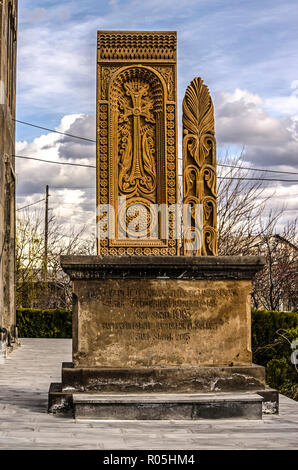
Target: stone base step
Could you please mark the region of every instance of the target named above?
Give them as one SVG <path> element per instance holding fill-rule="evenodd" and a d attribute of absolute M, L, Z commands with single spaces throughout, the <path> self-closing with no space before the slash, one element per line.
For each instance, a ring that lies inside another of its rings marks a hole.
<path fill-rule="evenodd" d="M 263 398 L 257 394 L 231 394 L 227 393 L 217 394 L 98 394 L 74 393 L 73 398 L 74 418 L 79 419 L 120 420 L 188 420 L 211 419 L 262 419 L 262 404 Z"/>
<path fill-rule="evenodd" d="M 265 388 L 265 368 L 254 364 L 246 366 L 210 366 L 172 367 L 145 367 L 127 368 L 75 367 L 73 363 L 62 363 L 62 390 L 66 392 L 79 393 L 88 393 L 119 394 L 155 393 L 159 394 L 168 393 L 193 393 L 197 394 L 208 393 L 240 393 L 244 392 L 257 393 Z"/>

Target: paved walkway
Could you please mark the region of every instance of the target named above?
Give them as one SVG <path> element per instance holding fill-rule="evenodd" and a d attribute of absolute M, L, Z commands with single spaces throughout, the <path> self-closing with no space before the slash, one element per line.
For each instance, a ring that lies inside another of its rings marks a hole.
<path fill-rule="evenodd" d="M 229 420 L 213 421 L 148 421 L 144 422 L 126 421 L 77 421 L 47 414 L 47 395 L 50 382 L 60 382 L 61 361 L 71 361 L 71 340 L 55 339 L 23 339 L 21 348 L 12 353 L 5 363 L 0 365 L 0 449 L 129 449 L 166 449 L 170 450 L 195 449 L 199 450 L 206 449 L 298 449 L 298 403 L 282 396 L 280 400 L 280 415 L 264 417 L 262 421 Z"/>

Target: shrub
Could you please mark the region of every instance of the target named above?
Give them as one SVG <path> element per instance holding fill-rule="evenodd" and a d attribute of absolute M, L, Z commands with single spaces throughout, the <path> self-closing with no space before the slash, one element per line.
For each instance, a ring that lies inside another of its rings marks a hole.
<path fill-rule="evenodd" d="M 72 338 L 72 314 L 70 310 L 56 309 L 52 309 L 44 310 L 38 309 L 20 308 L 16 311 L 18 332 L 19 337 L 38 338 Z"/>
<path fill-rule="evenodd" d="M 298 377 L 297 370 L 291 360 L 291 343 L 298 338 L 298 314 L 293 312 L 261 311 L 252 311 L 252 340 L 253 362 L 266 367 L 266 381 L 268 385 L 289 397 L 298 400 Z"/>

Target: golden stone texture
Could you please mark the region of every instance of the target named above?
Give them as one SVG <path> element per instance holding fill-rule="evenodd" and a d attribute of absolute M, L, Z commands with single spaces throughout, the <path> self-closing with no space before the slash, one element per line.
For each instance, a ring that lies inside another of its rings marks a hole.
<path fill-rule="evenodd" d="M 98 232 L 98 255 L 147 255 L 172 256 L 178 254 L 178 241 L 175 235 L 177 220 L 176 215 L 171 213 L 167 235 L 162 229 L 159 217 L 152 217 L 152 204 L 176 204 L 178 200 L 177 171 L 177 103 L 176 80 L 176 32 L 128 31 L 98 31 L 97 106 L 97 205 L 101 208 L 97 220 L 101 228 Z M 132 238 L 128 226 L 134 216 L 133 211 L 137 204 L 142 207 L 141 222 L 137 228 L 139 237 Z M 114 208 L 114 217 L 103 207 L 108 204 Z M 150 224 L 155 226 L 154 236 L 148 237 Z M 124 206 L 119 203 L 119 197 L 126 198 Z"/>
<path fill-rule="evenodd" d="M 178 203 L 176 51 L 176 32 L 98 31 L 97 106 L 97 154 L 98 256 L 62 256 L 60 265 L 73 282 L 73 364 L 62 369 L 62 391 L 99 392 L 175 392 L 246 391 L 264 389 L 264 368 L 252 365 L 251 340 L 251 301 L 252 279 L 265 263 L 260 257 L 217 257 L 216 201 L 216 149 L 213 106 L 209 91 L 200 78 L 195 78 L 187 89 L 183 103 L 183 202 L 191 208 L 189 233 L 184 232 L 183 251 L 184 256 L 180 256 L 177 232 L 177 213 L 172 215 L 167 224 L 168 232 L 165 237 L 163 217 L 152 218 L 157 230 L 157 237 L 148 237 L 148 221 L 153 205 L 172 206 Z M 137 204 L 142 204 L 137 232 L 142 236 L 132 238 L 129 226 L 135 215 L 129 210 Z M 191 250 L 187 247 L 194 231 L 201 242 L 200 246 Z M 202 209 L 197 220 L 197 206 Z M 121 205 L 121 198 L 125 198 L 125 205 Z"/>
<path fill-rule="evenodd" d="M 184 255 L 217 255 L 217 214 L 216 199 L 217 195 L 216 182 L 216 144 L 214 128 L 214 112 L 212 100 L 207 87 L 201 78 L 195 78 L 188 87 L 183 102 L 183 202 L 191 206 L 191 222 L 189 230 L 184 233 Z M 186 247 L 191 237 L 191 233 L 195 235 L 200 242 L 195 250 L 190 250 Z M 202 206 L 202 212 L 194 212 L 198 205 Z"/>
<path fill-rule="evenodd" d="M 99 281 L 93 280 L 74 281 L 74 289 L 77 301 L 74 309 L 73 330 L 73 359 L 75 367 L 162 367 L 177 366 L 181 367 L 208 366 L 251 365 L 250 304 L 251 280 L 162 280 L 146 279 L 132 280 L 108 279 Z"/>

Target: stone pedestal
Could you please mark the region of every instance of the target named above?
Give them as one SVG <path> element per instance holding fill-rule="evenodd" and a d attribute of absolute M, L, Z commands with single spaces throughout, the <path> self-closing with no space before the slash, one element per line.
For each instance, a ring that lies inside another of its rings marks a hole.
<path fill-rule="evenodd" d="M 74 400 L 82 410 L 85 394 L 111 394 L 136 393 L 145 400 L 144 394 L 187 394 L 256 392 L 265 390 L 265 368 L 252 364 L 251 343 L 250 293 L 254 274 L 263 267 L 263 260 L 257 257 L 100 257 L 63 256 L 61 260 L 62 267 L 72 280 L 74 296 L 73 311 L 73 363 L 62 365 L 62 385 L 53 385 L 49 404 L 51 412 L 63 407 L 61 399 L 71 408 L 73 401 L 72 394 L 84 394 Z M 90 409 L 90 396 L 85 405 Z M 93 396 L 92 408 L 97 401 Z"/>

